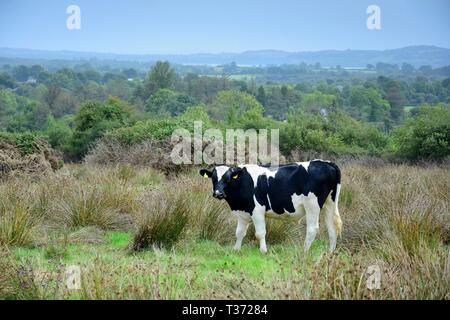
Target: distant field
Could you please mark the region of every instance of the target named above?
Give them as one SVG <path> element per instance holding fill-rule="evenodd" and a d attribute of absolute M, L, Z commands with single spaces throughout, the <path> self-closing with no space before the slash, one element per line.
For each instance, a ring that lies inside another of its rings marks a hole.
<path fill-rule="evenodd" d="M 68 165 L 55 173 L 39 177 L 16 177 L 0 183 L 0 298 L 9 299 L 181 299 L 208 298 L 219 299 L 450 299 L 450 217 L 449 213 L 450 171 L 448 167 L 424 167 L 399 165 L 371 166 L 351 164 L 342 166 L 343 180 L 340 208 L 344 229 L 335 254 L 327 254 L 327 238 L 323 223 L 317 240 L 308 254 L 303 254 L 304 220 L 299 225 L 270 220 L 268 232 L 268 252 L 265 256 L 259 252 L 251 229 L 240 252 L 233 251 L 235 221 L 224 204 L 211 197 L 210 182 L 200 177 L 194 170 L 177 178 L 168 178 L 155 171 L 126 166 L 110 167 L 92 167 L 85 165 Z M 81 268 L 81 287 L 75 291 L 65 286 L 65 270 L 70 264 Z M 381 272 L 380 288 L 371 290 L 367 286 L 369 266 L 376 266 Z"/>
<path fill-rule="evenodd" d="M 404 106 L 404 111 L 406 114 L 410 114 L 411 111 L 415 108 L 417 107 L 415 106 Z"/>
<path fill-rule="evenodd" d="M 230 75 L 229 78 L 235 80 L 240 80 L 249 81 L 256 78 L 256 75 L 252 74 L 240 74 L 238 75 Z"/>

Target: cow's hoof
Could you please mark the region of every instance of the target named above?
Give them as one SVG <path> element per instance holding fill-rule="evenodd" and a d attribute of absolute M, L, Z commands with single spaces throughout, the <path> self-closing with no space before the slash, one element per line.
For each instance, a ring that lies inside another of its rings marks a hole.
<path fill-rule="evenodd" d="M 267 248 L 260 248 L 260 252 L 264 254 L 268 253 L 267 252 Z"/>

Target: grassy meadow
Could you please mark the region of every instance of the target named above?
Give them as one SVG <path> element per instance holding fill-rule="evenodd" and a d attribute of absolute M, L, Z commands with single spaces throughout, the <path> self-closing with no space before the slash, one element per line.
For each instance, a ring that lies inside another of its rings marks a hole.
<path fill-rule="evenodd" d="M 327 252 L 327 234 L 321 218 L 319 234 L 309 253 L 303 254 L 305 220 L 297 224 L 275 220 L 268 220 L 268 254 L 260 254 L 251 228 L 239 253 L 233 250 L 235 226 L 236 222 L 225 203 L 212 198 L 210 181 L 199 176 L 195 170 L 176 176 L 166 176 L 154 170 L 129 166 L 94 166 L 85 164 L 67 165 L 55 172 L 33 177 L 28 175 L 12 177 L 0 183 L 0 299 L 450 299 L 450 169 L 446 166 L 374 165 L 349 163 L 341 165 L 343 179 L 339 210 L 343 221 L 343 232 L 333 255 Z M 81 267 L 81 288 L 74 290 L 66 287 L 65 268 L 72 265 Z M 367 268 L 374 265 L 381 269 L 380 289 L 369 289 Z"/>

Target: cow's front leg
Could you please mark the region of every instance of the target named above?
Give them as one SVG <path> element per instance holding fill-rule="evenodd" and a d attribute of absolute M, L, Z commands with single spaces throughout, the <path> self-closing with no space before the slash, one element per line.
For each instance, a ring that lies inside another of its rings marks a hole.
<path fill-rule="evenodd" d="M 266 236 L 265 211 L 256 211 L 258 212 L 253 212 L 252 219 L 254 224 L 255 230 L 255 235 L 256 237 L 259 241 L 260 246 L 260 250 L 262 253 L 266 253 L 267 251 L 265 236 Z"/>
<path fill-rule="evenodd" d="M 241 248 L 242 242 L 244 237 L 245 237 L 250 221 L 241 217 L 238 217 L 237 219 L 236 238 L 236 242 L 234 248 L 236 250 L 240 250 Z"/>

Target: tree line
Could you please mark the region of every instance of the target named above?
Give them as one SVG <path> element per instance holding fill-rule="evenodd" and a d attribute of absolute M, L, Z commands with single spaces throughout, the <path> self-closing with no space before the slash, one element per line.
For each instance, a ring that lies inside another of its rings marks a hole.
<path fill-rule="evenodd" d="M 100 137 L 113 136 L 128 143 L 148 138 L 165 139 L 176 126 L 186 126 L 196 119 L 202 119 L 207 125 L 222 128 L 280 128 L 281 150 L 288 155 L 296 149 L 342 155 L 392 157 L 413 159 L 422 158 L 442 158 L 448 156 L 450 135 L 449 124 L 450 78 L 438 79 L 425 76 L 427 69 L 414 77 L 406 77 L 375 75 L 371 77 L 333 78 L 313 82 L 305 81 L 290 83 L 242 79 L 225 76 L 202 75 L 194 73 L 180 74 L 167 62 L 157 61 L 145 76 L 133 68 L 104 71 L 91 68 L 79 69 L 66 68 L 50 71 L 39 65 L 8 67 L 3 66 L 0 75 L 0 130 L 15 134 L 30 133 L 45 136 L 52 146 L 65 154 L 66 159 L 80 160 Z M 417 72 L 403 66 L 404 71 Z"/>

